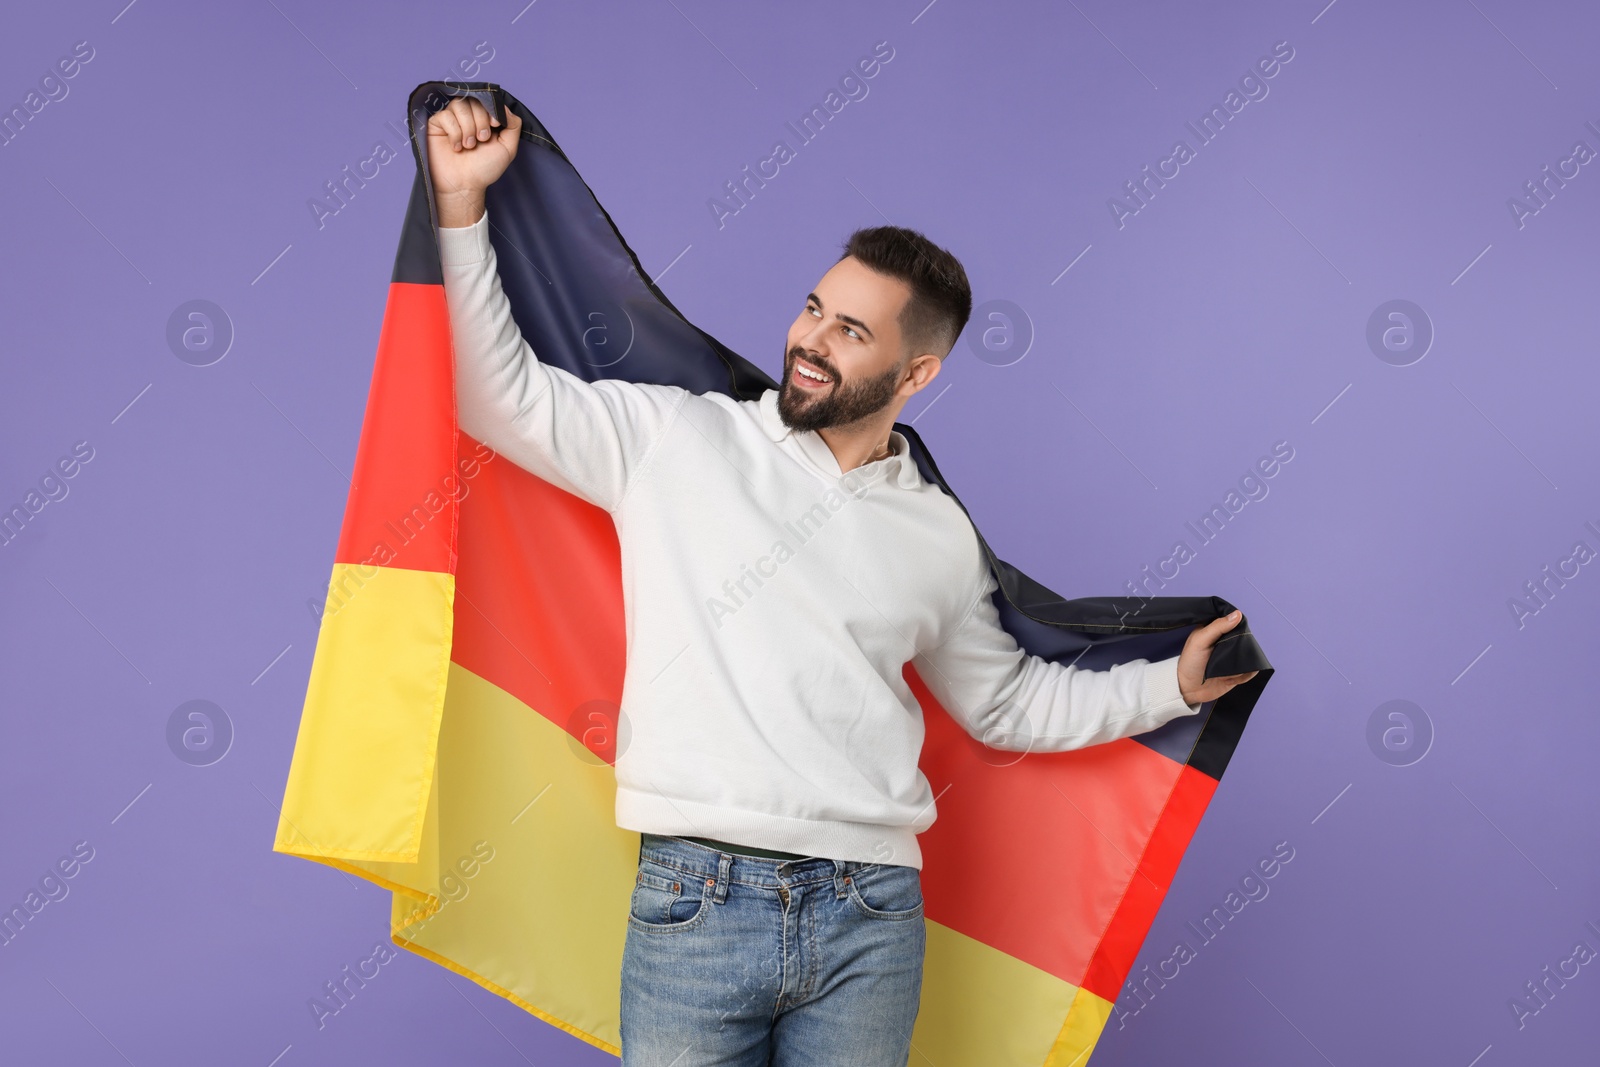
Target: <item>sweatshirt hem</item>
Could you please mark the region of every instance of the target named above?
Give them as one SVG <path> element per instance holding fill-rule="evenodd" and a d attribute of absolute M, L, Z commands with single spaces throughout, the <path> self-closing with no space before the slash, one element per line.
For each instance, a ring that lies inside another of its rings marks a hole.
<path fill-rule="evenodd" d="M 475 223 L 462 227 L 438 227 L 438 238 L 441 264 L 445 266 L 467 266 L 486 260 L 492 247 L 489 237 L 486 212 Z"/>
<path fill-rule="evenodd" d="M 1189 705 L 1183 698 L 1177 675 L 1177 666 L 1179 657 L 1174 657 L 1146 664 L 1143 682 L 1144 714 L 1158 720 L 1158 726 L 1175 717 L 1196 714 L 1202 705 Z"/>
<path fill-rule="evenodd" d="M 834 859 L 905 866 L 921 869 L 922 857 L 916 831 L 907 826 L 891 826 L 839 820 L 804 819 L 667 798 L 657 793 L 636 791 L 618 784 L 615 811 L 617 825 L 622 829 L 666 835 L 708 837 L 741 844 Z"/>

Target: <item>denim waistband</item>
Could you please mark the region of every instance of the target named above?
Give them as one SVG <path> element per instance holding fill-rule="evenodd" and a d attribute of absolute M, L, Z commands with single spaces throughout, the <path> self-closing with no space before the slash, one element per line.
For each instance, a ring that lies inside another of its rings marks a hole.
<path fill-rule="evenodd" d="M 812 857 L 790 860 L 751 856 L 723 851 L 679 837 L 642 832 L 639 858 L 678 870 L 698 881 L 730 882 L 759 887 L 789 886 L 837 879 L 878 864 L 859 861 Z"/>
<path fill-rule="evenodd" d="M 779 850 L 767 849 L 709 838 L 689 835 L 673 835 L 714 849 L 739 855 L 788 860 L 796 860 L 810 858 L 806 855 Z"/>

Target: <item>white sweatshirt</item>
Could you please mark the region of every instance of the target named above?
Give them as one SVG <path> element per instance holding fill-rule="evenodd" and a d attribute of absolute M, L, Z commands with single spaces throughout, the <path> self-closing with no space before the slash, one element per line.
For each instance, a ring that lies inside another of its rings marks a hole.
<path fill-rule="evenodd" d="M 1201 707 L 1183 702 L 1173 658 L 1153 663 L 1139 658 L 1102 672 L 1057 664 L 1026 654 L 999 624 L 993 579 L 970 520 L 952 497 L 920 476 L 903 434 L 891 433 L 892 455 L 845 473 L 817 432 L 791 432 L 778 418 L 776 389 L 751 401 L 611 378 L 591 382 L 538 361 L 515 324 L 499 279 L 486 216 L 470 227 L 440 229 L 444 282 L 455 351 L 459 427 L 519 466 L 610 513 L 620 544 L 627 654 L 621 708 L 627 727 L 615 763 L 617 825 L 628 830 L 704 837 L 822 857 L 922 867 L 917 835 L 936 820 L 934 793 L 917 765 L 925 733 L 920 705 L 901 674 L 906 661 L 968 733 L 998 748 L 1038 751 L 1074 749 L 1149 731 Z"/>

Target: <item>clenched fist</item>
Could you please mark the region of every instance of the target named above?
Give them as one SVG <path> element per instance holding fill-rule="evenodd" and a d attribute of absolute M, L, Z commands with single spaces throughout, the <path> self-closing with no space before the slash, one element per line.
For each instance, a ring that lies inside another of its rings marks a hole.
<path fill-rule="evenodd" d="M 1234 628 L 1242 618 L 1242 613 L 1237 610 L 1190 632 L 1180 655 L 1176 671 L 1183 700 L 1191 705 L 1215 700 L 1234 687 L 1253 678 L 1259 672 L 1255 671 L 1234 675 L 1205 678 L 1204 673 L 1213 647 L 1222 634 Z"/>
<path fill-rule="evenodd" d="M 503 127 L 492 121 L 485 106 L 476 99 L 458 97 L 430 117 L 427 128 L 428 162 L 441 227 L 462 227 L 471 225 L 484 215 L 484 190 L 505 172 L 517 152 L 522 122 L 514 113 L 506 108 L 506 123 Z"/>

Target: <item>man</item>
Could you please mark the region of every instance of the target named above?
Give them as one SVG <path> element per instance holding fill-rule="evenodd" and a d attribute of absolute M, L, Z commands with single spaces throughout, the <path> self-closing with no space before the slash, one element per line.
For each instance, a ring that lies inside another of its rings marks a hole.
<path fill-rule="evenodd" d="M 971 294 L 961 263 L 917 232 L 889 226 L 859 230 L 803 303 L 786 336 L 782 385 L 754 400 L 611 378 L 590 382 L 540 361 L 519 332 L 499 283 L 485 194 L 514 158 L 522 125 L 513 113 L 498 131 L 479 101 L 460 97 L 430 118 L 428 153 L 455 356 L 460 429 L 547 481 L 607 511 L 621 552 L 627 647 L 622 727 L 615 764 L 617 825 L 642 834 L 621 973 L 621 1050 L 626 1067 L 735 1065 L 904 1067 L 919 1003 L 925 938 L 917 835 L 934 821 L 934 795 L 917 766 L 924 733 L 919 703 L 901 675 L 906 662 L 968 733 L 1004 747 L 1058 752 L 1154 730 L 1253 676 L 1202 677 L 1213 643 L 1238 622 L 1238 613 L 1192 631 L 1179 656 L 1090 671 L 1026 655 L 998 622 L 994 581 L 969 518 L 951 496 L 922 479 L 894 422 L 908 399 L 932 383 L 970 315 Z"/>

